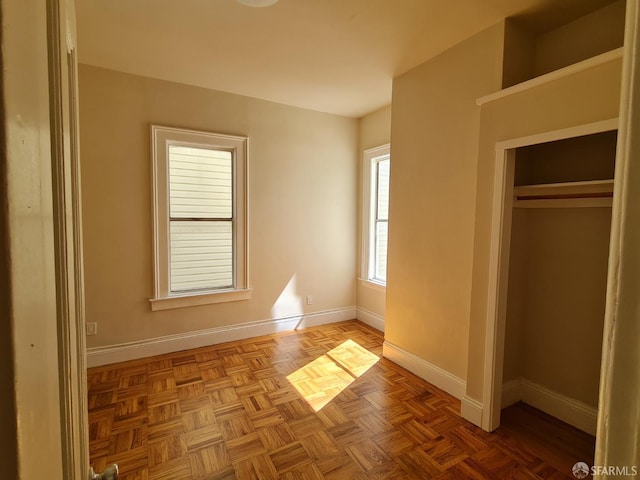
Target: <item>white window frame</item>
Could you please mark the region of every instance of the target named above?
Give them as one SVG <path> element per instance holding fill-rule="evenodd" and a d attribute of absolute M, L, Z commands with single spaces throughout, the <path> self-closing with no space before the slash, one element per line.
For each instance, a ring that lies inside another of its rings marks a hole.
<path fill-rule="evenodd" d="M 385 159 L 390 159 L 390 144 L 386 144 L 381 146 L 365 150 L 363 154 L 362 183 L 362 200 L 361 223 L 362 238 L 361 255 L 361 263 L 360 282 L 364 285 L 382 291 L 386 290 L 386 283 L 374 277 L 375 264 L 374 256 L 375 254 L 375 221 L 377 194 L 376 178 L 374 165 L 378 162 Z"/>
<path fill-rule="evenodd" d="M 248 204 L 247 200 L 248 184 L 248 137 L 243 137 L 152 125 L 151 130 L 152 166 L 153 179 L 152 187 L 154 254 L 154 297 L 150 300 L 152 311 L 241 300 L 250 299 L 248 260 Z M 170 145 L 226 150 L 232 152 L 233 164 L 233 258 L 234 272 L 233 287 L 225 289 L 200 290 L 175 293 L 170 291 L 169 210 L 169 160 L 168 153 Z"/>

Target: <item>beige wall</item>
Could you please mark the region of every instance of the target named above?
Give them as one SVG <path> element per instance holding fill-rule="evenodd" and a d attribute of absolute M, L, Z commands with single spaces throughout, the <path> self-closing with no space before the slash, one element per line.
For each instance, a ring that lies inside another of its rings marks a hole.
<path fill-rule="evenodd" d="M 391 135 L 391 105 L 390 105 L 373 112 L 363 117 L 359 121 L 359 144 L 362 151 L 390 143 Z"/>
<path fill-rule="evenodd" d="M 528 319 L 527 310 L 527 291 L 528 281 L 527 276 L 528 258 L 530 254 L 528 250 L 528 209 L 512 209 L 512 227 L 509 266 L 509 272 L 507 304 L 507 318 L 505 324 L 503 383 L 518 379 L 523 376 L 523 365 L 525 360 L 523 352 L 524 346 L 524 328 Z"/>
<path fill-rule="evenodd" d="M 560 129 L 616 117 L 619 103 L 621 62 L 617 60 L 483 105 L 480 138 L 476 204 L 473 270 L 473 281 L 471 301 L 467 387 L 467 395 L 475 399 L 482 398 L 485 331 L 487 308 L 488 273 L 495 151 L 496 142 Z"/>
<path fill-rule="evenodd" d="M 479 110 L 475 103 L 476 98 L 500 89 L 502 80 L 502 40 L 504 36 L 504 21 L 395 79 L 393 88 L 391 153 L 393 160 L 391 180 L 389 256 L 386 315 L 386 340 L 407 351 L 463 379 L 466 375 L 473 244 Z"/>
<path fill-rule="evenodd" d="M 361 212 L 362 206 L 362 170 L 363 152 L 368 149 L 376 147 L 390 143 L 391 133 L 391 106 L 387 106 L 369 114 L 361 118 L 359 122 L 359 207 Z M 357 303 L 358 307 L 381 317 L 385 316 L 385 291 L 371 287 L 364 282 L 358 282 L 357 291 Z M 362 259 L 361 257 L 362 249 L 358 248 L 358 258 L 357 271 L 360 272 Z M 362 229 L 358 228 L 358 245 L 362 245 Z"/>
<path fill-rule="evenodd" d="M 538 37 L 536 43 L 536 53 L 534 67 L 535 75 L 540 75 L 614 49 L 621 47 L 623 43 L 625 16 L 625 0 L 619 0 L 612 4 Z"/>
<path fill-rule="evenodd" d="M 507 87 L 618 48 L 623 44 L 625 0 L 617 0 L 609 5 L 550 31 L 541 33 L 529 30 L 521 20 L 506 19 L 505 57 L 504 61 L 503 86 Z"/>
<path fill-rule="evenodd" d="M 357 207 L 357 120 L 301 109 L 235 95 L 130 75 L 83 65 L 79 68 L 83 206 L 87 322 L 98 322 L 98 335 L 88 337 L 88 347 L 116 344 L 214 327 L 355 306 Z M 250 141 L 249 175 L 250 283 L 254 293 L 251 300 L 221 304 L 152 312 L 148 300 L 153 294 L 151 200 L 150 127 L 151 123 L 224 133 L 249 135 Z M 313 295 L 313 306 L 304 305 L 305 294 Z"/>
<path fill-rule="evenodd" d="M 523 333 L 523 377 L 572 398 L 597 407 L 606 289 L 608 253 L 611 218 L 611 208 L 578 208 L 574 209 L 535 209 L 528 212 L 528 243 L 529 259 L 527 273 L 528 285 L 527 318 Z"/>
<path fill-rule="evenodd" d="M 505 24 L 504 59 L 503 70 L 503 82 L 502 87 L 506 88 L 530 79 L 534 77 L 534 64 L 536 52 L 536 37 L 532 32 L 524 28 L 516 21 L 512 19 L 506 19 Z"/>
<path fill-rule="evenodd" d="M 607 273 L 607 268 L 611 214 L 611 208 L 570 208 L 566 209 L 516 209 L 513 214 L 517 219 L 513 225 L 506 327 L 504 380 L 523 377 L 535 383 L 592 406 L 597 406 Z M 514 352 L 512 342 L 519 348 Z"/>

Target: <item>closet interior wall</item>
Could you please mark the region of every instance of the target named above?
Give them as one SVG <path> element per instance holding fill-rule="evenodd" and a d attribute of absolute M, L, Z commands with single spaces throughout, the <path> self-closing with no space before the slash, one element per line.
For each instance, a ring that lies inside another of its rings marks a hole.
<path fill-rule="evenodd" d="M 535 208 L 513 208 L 506 325 L 503 382 L 527 381 L 597 409 L 603 323 L 604 318 L 611 211 L 611 207 L 585 207 L 584 198 L 575 198 L 561 208 L 551 199 L 547 207 L 544 202 Z M 617 135 L 614 131 L 516 149 L 515 186 L 613 179 Z"/>

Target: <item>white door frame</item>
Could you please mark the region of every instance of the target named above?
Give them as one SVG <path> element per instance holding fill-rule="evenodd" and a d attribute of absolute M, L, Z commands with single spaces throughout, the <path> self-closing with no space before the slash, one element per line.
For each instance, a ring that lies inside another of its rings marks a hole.
<path fill-rule="evenodd" d="M 620 105 L 620 120 L 616 164 L 616 190 L 614 194 L 612 213 L 612 233 L 609 254 L 609 271 L 605 317 L 597 434 L 596 439 L 595 464 L 599 466 L 618 465 L 638 468 L 640 464 L 640 450 L 637 445 L 640 434 L 640 414 L 637 404 L 640 394 L 640 380 L 637 374 L 637 368 L 640 351 L 638 340 L 640 329 L 638 314 L 640 307 L 638 288 L 640 284 L 640 228 L 640 90 L 640 0 L 628 0 L 627 5 Z M 613 472 L 593 476 L 598 479 L 621 478 Z"/>
<path fill-rule="evenodd" d="M 14 424 L 1 433 L 3 443 L 15 446 L 15 458 L 3 473 L 10 478 L 89 479 L 83 305 L 82 254 L 81 239 L 75 43 L 75 20 L 73 0 L 1 0 L 3 67 L 2 91 L 4 106 L 2 122 L 5 161 L 1 166 L 6 186 L 6 206 L 0 213 L 2 224 L 9 227 L 0 234 L 6 237 L 8 268 L 2 271 L 3 296 L 8 298 L 8 321 L 11 325 L 11 349 L 0 352 L 0 360 L 9 364 L 12 374 L 11 385 L 3 385 L 15 408 Z"/>
<path fill-rule="evenodd" d="M 619 127 L 617 118 L 606 120 L 539 134 L 507 140 L 496 143 L 490 253 L 487 299 L 487 310 L 483 383 L 483 411 L 481 427 L 487 431 L 494 431 L 500 424 L 504 347 L 508 282 L 515 161 L 515 149 L 533 145 L 615 130 Z"/>
<path fill-rule="evenodd" d="M 53 193 L 53 208 L 58 326 L 60 385 L 61 393 L 63 473 L 65 478 L 89 478 L 87 390 L 86 381 L 86 359 L 84 305 L 84 294 L 79 145 L 76 40 L 75 10 L 73 0 L 47 0 L 49 66 L 51 139 L 51 150 Z"/>

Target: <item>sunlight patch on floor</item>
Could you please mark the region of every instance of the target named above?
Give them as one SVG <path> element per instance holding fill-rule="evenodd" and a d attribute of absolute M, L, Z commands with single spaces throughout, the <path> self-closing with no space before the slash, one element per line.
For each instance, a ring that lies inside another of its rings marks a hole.
<path fill-rule="evenodd" d="M 320 410 L 378 361 L 379 357 L 370 352 L 351 339 L 350 339 L 287 376 L 287 379 L 296 389 L 316 412 Z"/>

